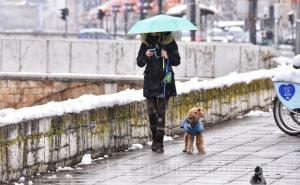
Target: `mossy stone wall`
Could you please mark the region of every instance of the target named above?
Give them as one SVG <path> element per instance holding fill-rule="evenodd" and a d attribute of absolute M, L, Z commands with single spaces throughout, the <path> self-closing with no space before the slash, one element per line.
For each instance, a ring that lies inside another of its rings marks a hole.
<path fill-rule="evenodd" d="M 134 102 L 124 105 L 117 105 L 113 107 L 103 107 L 77 113 L 71 113 L 61 116 L 49 117 L 12 124 L 0 127 L 0 182 L 8 181 L 17 179 L 23 176 L 30 176 L 40 172 L 45 172 L 49 170 L 53 170 L 60 166 L 68 166 L 76 164 L 80 162 L 82 156 L 86 153 L 91 153 L 93 157 L 102 156 L 117 151 L 121 151 L 126 149 L 134 143 L 145 143 L 149 138 L 150 133 L 149 130 L 146 106 L 145 102 Z M 243 83 L 237 84 L 227 87 L 204 90 L 193 91 L 170 99 L 167 112 L 166 134 L 171 135 L 183 133 L 179 128 L 180 123 L 185 117 L 189 109 L 194 106 L 203 106 L 206 111 L 205 115 L 206 127 L 244 114 L 253 109 L 264 109 L 271 104 L 274 94 L 271 80 L 267 79 L 262 79 L 253 81 L 249 84 Z"/>

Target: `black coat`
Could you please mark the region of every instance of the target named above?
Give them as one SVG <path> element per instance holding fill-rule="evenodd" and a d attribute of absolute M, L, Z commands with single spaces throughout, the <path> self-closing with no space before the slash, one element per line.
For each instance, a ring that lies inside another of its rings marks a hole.
<path fill-rule="evenodd" d="M 162 37 L 161 41 L 157 41 L 157 38 L 154 37 L 148 34 L 149 35 L 144 36 L 145 40 L 143 40 L 138 53 L 137 64 L 140 68 L 145 66 L 144 77 L 144 82 L 143 93 L 144 97 L 151 98 L 164 98 L 164 86 L 165 68 L 163 68 L 163 58 L 159 56 L 163 47 L 167 52 L 169 60 L 170 65 L 170 69 L 172 76 L 171 83 L 167 83 L 165 87 L 165 98 L 169 98 L 169 97 L 177 95 L 176 91 L 174 74 L 172 66 L 178 66 L 180 63 L 180 56 L 178 52 L 178 48 L 177 44 L 174 39 L 173 34 L 166 36 L 166 38 Z M 149 58 L 146 55 L 146 50 L 156 47 L 157 54 L 160 58 L 153 56 Z M 165 60 L 165 67 L 167 64 L 167 60 Z"/>

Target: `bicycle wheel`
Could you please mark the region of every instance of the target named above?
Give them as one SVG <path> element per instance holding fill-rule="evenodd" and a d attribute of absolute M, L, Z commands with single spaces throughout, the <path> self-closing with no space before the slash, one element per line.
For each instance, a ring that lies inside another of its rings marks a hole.
<path fill-rule="evenodd" d="M 278 127 L 285 133 L 289 135 L 294 136 L 300 135 L 300 123 L 299 125 L 300 119 L 300 114 L 296 112 L 292 112 L 280 102 L 278 98 L 277 97 L 274 101 L 273 112 L 274 119 Z"/>
<path fill-rule="evenodd" d="M 294 121 L 300 126 L 300 109 L 297 109 L 293 110 L 293 112 L 291 112 L 291 116 Z"/>

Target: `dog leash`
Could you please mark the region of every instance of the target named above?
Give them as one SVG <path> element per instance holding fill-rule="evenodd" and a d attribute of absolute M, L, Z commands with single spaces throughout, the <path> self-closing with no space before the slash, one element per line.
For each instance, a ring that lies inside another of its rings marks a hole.
<path fill-rule="evenodd" d="M 165 60 L 163 57 L 163 67 L 165 70 L 165 76 L 163 80 L 163 88 L 164 98 L 165 108 L 167 108 L 166 99 L 166 86 L 169 82 L 170 84 L 172 79 L 171 73 L 170 66 L 170 59 L 167 59 L 167 63 L 165 67 Z"/>

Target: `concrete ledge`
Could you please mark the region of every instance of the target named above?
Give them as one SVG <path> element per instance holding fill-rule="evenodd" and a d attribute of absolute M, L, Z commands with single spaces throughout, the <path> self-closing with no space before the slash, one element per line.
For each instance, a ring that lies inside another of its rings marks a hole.
<path fill-rule="evenodd" d="M 55 73 L 51 74 L 47 73 L 35 73 L 9 72 L 0 72 L 0 80 L 4 79 L 5 80 L 39 80 L 60 81 L 68 81 L 68 82 L 72 81 L 95 82 L 100 82 L 98 81 L 110 83 L 126 82 L 137 81 L 142 82 L 144 77 L 141 75 L 115 75 L 89 74 L 85 74 L 63 73 Z M 187 81 L 191 79 L 189 78 L 179 77 L 175 77 L 177 81 Z M 210 79 L 208 78 L 199 78 L 202 79 Z"/>
<path fill-rule="evenodd" d="M 104 107 L 80 112 L 80 113 L 71 113 L 60 116 L 49 117 L 25 121 L 0 127 L 0 182 L 15 180 L 22 176 L 30 176 L 40 172 L 44 172 L 62 166 L 67 166 L 79 163 L 82 156 L 86 153 L 91 153 L 94 158 L 109 153 L 126 149 L 133 143 L 145 143 L 149 138 L 149 132 L 146 106 L 144 101 L 122 105 L 118 105 L 111 107 Z M 185 117 L 188 110 L 194 106 L 203 106 L 206 111 L 206 127 L 225 120 L 232 119 L 253 109 L 264 109 L 272 103 L 273 91 L 271 79 L 262 79 L 252 81 L 248 84 L 244 83 L 235 84 L 227 87 L 193 91 L 170 99 L 167 114 L 166 133 L 169 135 L 179 134 L 183 132 L 179 128 L 180 123 Z"/>

